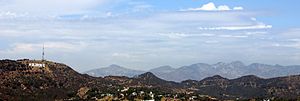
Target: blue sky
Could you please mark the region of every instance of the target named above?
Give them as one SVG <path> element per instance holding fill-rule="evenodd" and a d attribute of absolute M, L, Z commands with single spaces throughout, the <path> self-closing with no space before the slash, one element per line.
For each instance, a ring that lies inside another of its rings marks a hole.
<path fill-rule="evenodd" d="M 296 64 L 300 64 L 300 27 L 299 23 L 300 13 L 298 13 L 299 7 L 299 1 L 293 0 L 257 0 L 147 0 L 0 0 L 0 59 L 20 59 L 24 58 L 35 59 L 40 59 L 43 44 L 45 44 L 47 59 L 65 63 L 71 66 L 76 70 L 82 72 L 94 68 L 104 67 L 112 64 L 116 64 L 134 69 L 145 70 L 164 65 L 170 65 L 174 67 L 178 67 L 195 63 L 206 63 L 229 62 L 239 60 L 247 64 L 259 62 L 260 63 L 289 65 Z"/>

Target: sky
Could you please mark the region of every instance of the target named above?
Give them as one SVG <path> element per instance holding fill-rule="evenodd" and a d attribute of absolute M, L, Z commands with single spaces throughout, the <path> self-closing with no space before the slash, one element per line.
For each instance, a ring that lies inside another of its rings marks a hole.
<path fill-rule="evenodd" d="M 300 14 L 298 5 L 300 1 L 296 0 L 259 0 L 0 0 L 0 59 L 41 59 L 42 47 L 45 46 L 45 58 L 49 60 L 67 64 L 77 71 L 82 72 L 96 68 L 105 67 L 111 64 L 117 64 L 128 68 L 140 70 L 147 70 L 165 65 L 169 65 L 176 68 L 196 63 L 206 63 L 213 64 L 219 62 L 241 61 L 246 64 L 255 63 L 290 65 L 300 64 L 300 26 L 299 22 Z"/>

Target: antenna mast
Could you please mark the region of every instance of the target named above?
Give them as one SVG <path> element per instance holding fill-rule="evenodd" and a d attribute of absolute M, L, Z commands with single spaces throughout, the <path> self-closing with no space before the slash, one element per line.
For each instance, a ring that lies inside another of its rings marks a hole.
<path fill-rule="evenodd" d="M 45 48 L 43 43 L 43 47 L 42 56 L 42 61 L 44 61 L 45 60 L 44 55 L 45 55 L 44 50 Z"/>

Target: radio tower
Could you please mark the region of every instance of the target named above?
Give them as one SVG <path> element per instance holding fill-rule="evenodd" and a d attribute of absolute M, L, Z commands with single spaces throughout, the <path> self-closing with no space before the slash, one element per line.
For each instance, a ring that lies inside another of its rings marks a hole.
<path fill-rule="evenodd" d="M 45 48 L 43 43 L 43 47 L 42 56 L 42 61 L 44 61 L 45 60 L 44 55 L 45 55 L 44 50 Z"/>

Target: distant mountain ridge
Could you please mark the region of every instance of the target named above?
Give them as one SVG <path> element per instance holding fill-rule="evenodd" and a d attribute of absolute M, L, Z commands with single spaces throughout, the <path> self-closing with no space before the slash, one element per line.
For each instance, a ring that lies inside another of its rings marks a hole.
<path fill-rule="evenodd" d="M 113 64 L 113 65 L 108 66 L 108 67 L 96 69 L 90 70 L 86 72 L 83 72 L 86 74 L 97 77 L 112 76 L 123 76 L 132 77 L 136 75 L 138 75 L 144 73 L 144 71 L 142 71 L 134 70 L 122 67 L 118 65 Z"/>
<path fill-rule="evenodd" d="M 116 69 L 99 68 L 101 69 L 91 70 L 84 73 L 86 73 L 92 76 L 109 76 L 107 75 L 124 76 L 133 77 L 134 75 L 138 75 L 142 73 L 149 72 L 151 72 L 160 78 L 170 81 L 175 81 L 179 82 L 185 80 L 191 79 L 192 80 L 200 80 L 204 78 L 216 75 L 220 75 L 220 76 L 232 79 L 247 75 L 256 75 L 260 77 L 267 78 L 277 77 L 281 76 L 294 75 L 300 74 L 300 65 L 283 66 L 279 65 L 272 65 L 257 63 L 253 63 L 249 65 L 245 65 L 243 62 L 239 61 L 234 61 L 230 63 L 217 62 L 219 63 L 213 64 L 199 63 L 190 65 L 188 66 L 183 66 L 179 68 L 174 68 L 170 66 L 163 66 L 152 69 L 148 71 L 139 71 L 128 69 L 124 69 L 124 66 L 122 69 L 114 68 Z"/>
<path fill-rule="evenodd" d="M 169 73 L 174 71 L 177 69 L 170 67 L 172 66 L 163 66 L 159 67 L 149 70 L 149 72 L 154 73 L 156 75 L 161 75 Z"/>

